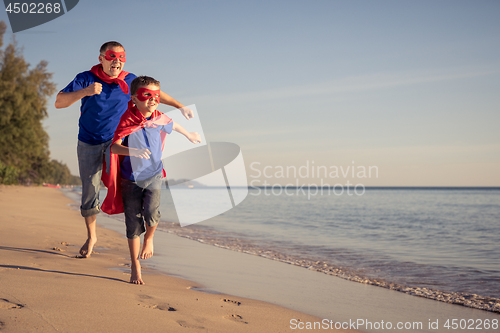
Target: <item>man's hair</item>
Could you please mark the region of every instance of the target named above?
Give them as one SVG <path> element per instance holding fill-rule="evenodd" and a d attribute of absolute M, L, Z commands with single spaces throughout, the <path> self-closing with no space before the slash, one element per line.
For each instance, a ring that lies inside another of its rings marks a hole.
<path fill-rule="evenodd" d="M 150 85 L 154 85 L 158 86 L 159 89 L 161 83 L 157 80 L 151 77 L 145 76 L 139 76 L 134 79 L 131 83 L 131 95 L 134 95 L 138 92 L 136 91 L 142 87 L 144 87 Z"/>
<path fill-rule="evenodd" d="M 110 41 L 105 43 L 101 46 L 100 51 L 101 54 L 106 52 L 108 49 L 109 48 L 116 47 L 120 47 L 124 49 L 125 51 L 125 49 L 121 43 L 114 41 Z"/>

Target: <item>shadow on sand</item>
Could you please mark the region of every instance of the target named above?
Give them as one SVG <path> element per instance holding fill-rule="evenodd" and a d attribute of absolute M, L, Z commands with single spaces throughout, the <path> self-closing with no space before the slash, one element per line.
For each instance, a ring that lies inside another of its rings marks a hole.
<path fill-rule="evenodd" d="M 128 283 L 127 281 L 115 278 L 95 275 L 89 274 L 76 273 L 54 270 L 49 270 L 38 268 L 25 266 L 9 265 L 0 265 L 1 268 L 19 269 L 26 270 L 36 271 L 48 273 L 52 273 L 66 275 L 79 276 L 95 278 L 103 279 L 121 282 Z M 68 258 L 76 258 L 71 256 L 60 253 L 45 250 L 18 248 L 12 247 L 0 246 L 0 250 L 14 251 L 19 252 L 32 252 L 49 254 L 53 255 L 62 256 Z"/>

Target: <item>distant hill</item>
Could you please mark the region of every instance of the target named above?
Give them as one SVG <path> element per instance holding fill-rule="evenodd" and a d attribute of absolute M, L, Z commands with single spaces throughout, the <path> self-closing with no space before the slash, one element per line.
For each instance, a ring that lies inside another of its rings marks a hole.
<path fill-rule="evenodd" d="M 208 187 L 205 185 L 200 183 L 193 180 L 181 179 L 175 180 L 177 179 L 173 179 L 169 180 L 165 180 L 165 185 L 168 189 L 169 185 L 180 185 L 187 188 L 195 188 Z"/>

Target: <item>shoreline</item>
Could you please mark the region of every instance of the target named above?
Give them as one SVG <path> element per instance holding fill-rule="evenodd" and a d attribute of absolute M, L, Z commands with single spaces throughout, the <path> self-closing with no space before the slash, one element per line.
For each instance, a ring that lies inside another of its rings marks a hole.
<path fill-rule="evenodd" d="M 148 269 L 144 264 L 143 275 L 146 285 L 140 286 L 129 284 L 128 249 L 123 234 L 98 226 L 98 242 L 91 259 L 75 259 L 85 234 L 85 226 L 79 212 L 70 208 L 71 200 L 56 189 L 37 187 L 0 186 L 0 209 L 3 213 L 0 222 L 0 232 L 4 236 L 0 250 L 0 278 L 4 287 L 0 292 L 0 330 L 7 332 L 31 331 L 50 332 L 62 331 L 69 332 L 92 331 L 120 332 L 147 329 L 153 332 L 209 331 L 218 332 L 291 332 L 290 321 L 296 319 L 302 322 L 318 322 L 319 318 L 272 304 L 227 294 L 211 294 L 198 291 L 203 285 Z"/>
<path fill-rule="evenodd" d="M 264 250 L 258 246 L 244 242 L 239 239 L 233 238 L 228 238 L 225 241 L 212 237 L 201 230 L 188 230 L 188 228 L 180 228 L 177 224 L 169 222 L 162 222 L 169 233 L 191 240 L 229 250 L 248 254 L 296 266 L 346 280 L 366 285 L 370 285 L 396 291 L 413 296 L 416 296 L 449 304 L 453 304 L 490 312 L 500 314 L 500 299 L 494 297 L 484 296 L 472 293 L 446 291 L 425 287 L 408 286 L 388 281 L 378 278 L 371 278 L 360 275 L 355 271 L 313 259 L 308 259 L 288 254 L 286 255 L 271 249 Z"/>
<path fill-rule="evenodd" d="M 346 280 L 366 285 L 376 286 L 386 289 L 400 292 L 408 295 L 420 297 L 449 304 L 453 304 L 490 312 L 500 314 L 500 299 L 475 293 L 443 290 L 427 286 L 407 285 L 377 277 L 368 277 L 348 267 L 343 267 L 315 258 L 286 254 L 240 238 L 234 234 L 214 230 L 209 226 L 193 225 L 187 228 L 181 228 L 179 224 L 162 220 L 158 228 L 178 236 L 202 243 L 233 251 L 249 254 L 276 261 L 296 266 Z M 123 218 L 119 216 L 106 216 L 109 218 L 118 220 L 123 223 Z M 422 187 L 421 189 L 438 189 L 436 188 Z M 76 197 L 72 198 L 78 202 L 80 199 Z M 416 189 L 411 186 L 407 189 Z M 473 189 L 485 189 L 477 187 Z"/>
<path fill-rule="evenodd" d="M 244 229 L 245 216 L 233 222 L 238 225 L 232 228 L 216 220 L 213 228 L 210 223 L 192 226 L 188 228 L 180 228 L 177 223 L 164 222 L 165 229 L 174 234 L 206 244 L 210 244 L 222 248 L 250 254 L 316 271 L 324 274 L 367 285 L 371 285 L 411 295 L 451 304 L 455 304 L 500 314 L 500 296 L 494 282 L 496 278 L 484 275 L 477 277 L 472 276 L 466 287 L 454 284 L 452 275 L 444 276 L 450 272 L 436 270 L 433 281 L 429 283 L 423 279 L 419 280 L 419 271 L 415 272 L 415 268 L 424 272 L 426 268 L 408 265 L 402 271 L 408 267 L 414 270 L 412 275 L 402 275 L 378 274 L 373 272 L 373 267 L 369 262 L 366 270 L 362 267 L 363 262 L 352 265 L 358 258 L 352 256 L 347 260 L 335 260 L 336 257 L 349 257 L 349 245 L 345 253 L 340 245 L 340 249 L 333 249 L 334 253 L 317 255 L 315 251 L 322 251 L 321 247 L 314 247 L 314 240 L 307 239 L 308 248 L 304 246 L 289 247 L 284 243 L 276 246 L 272 243 L 255 238 L 256 233 L 252 234 L 253 230 L 249 229 L 254 238 L 247 238 L 245 233 L 222 230 L 239 230 Z M 498 187 L 470 187 L 369 187 L 374 191 L 395 189 L 420 190 L 440 190 L 444 191 L 467 190 L 500 190 Z M 271 234 L 277 239 L 275 230 L 270 225 Z M 265 226 L 261 225 L 260 231 L 265 233 Z M 261 214 L 259 218 L 265 221 L 266 216 Z M 469 274 L 463 270 L 456 273 Z M 231 222 L 226 217 L 226 224 Z M 399 264 L 405 265 L 402 259 Z M 378 259 L 372 257 L 372 262 Z M 385 263 L 381 260 L 375 263 Z M 294 229 L 296 233 L 301 229 Z M 423 264 L 418 260 L 414 262 Z M 477 267 L 473 265 L 471 270 Z M 479 280 L 485 278 L 490 280 Z"/>

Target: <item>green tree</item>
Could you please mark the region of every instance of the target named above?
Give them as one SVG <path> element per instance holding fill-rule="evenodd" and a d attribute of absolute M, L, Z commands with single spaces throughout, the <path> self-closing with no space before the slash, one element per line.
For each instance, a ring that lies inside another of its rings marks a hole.
<path fill-rule="evenodd" d="M 3 164 L 0 160 L 0 184 L 10 185 L 19 183 L 18 182 L 18 171 L 14 167 L 10 166 L 3 165 Z"/>
<path fill-rule="evenodd" d="M 9 183 L 14 176 L 20 183 L 33 183 L 51 182 L 61 179 L 61 184 L 71 179 L 68 167 L 57 161 L 50 161 L 48 145 L 49 138 L 42 124 L 42 120 L 48 116 L 47 109 L 47 100 L 56 90 L 55 84 L 51 80 L 52 74 L 46 71 L 47 61 L 42 61 L 31 70 L 17 46 L 15 39 L 2 50 L 4 34 L 6 30 L 6 23 L 0 20 L 0 159 L 4 172 L 9 174 Z M 55 174 L 62 171 L 61 175 Z"/>
<path fill-rule="evenodd" d="M 47 169 L 48 173 L 44 175 L 45 182 L 56 184 L 81 184 L 80 178 L 76 176 L 71 175 L 70 171 L 66 164 L 55 160 L 52 160 L 49 164 L 49 168 Z"/>

